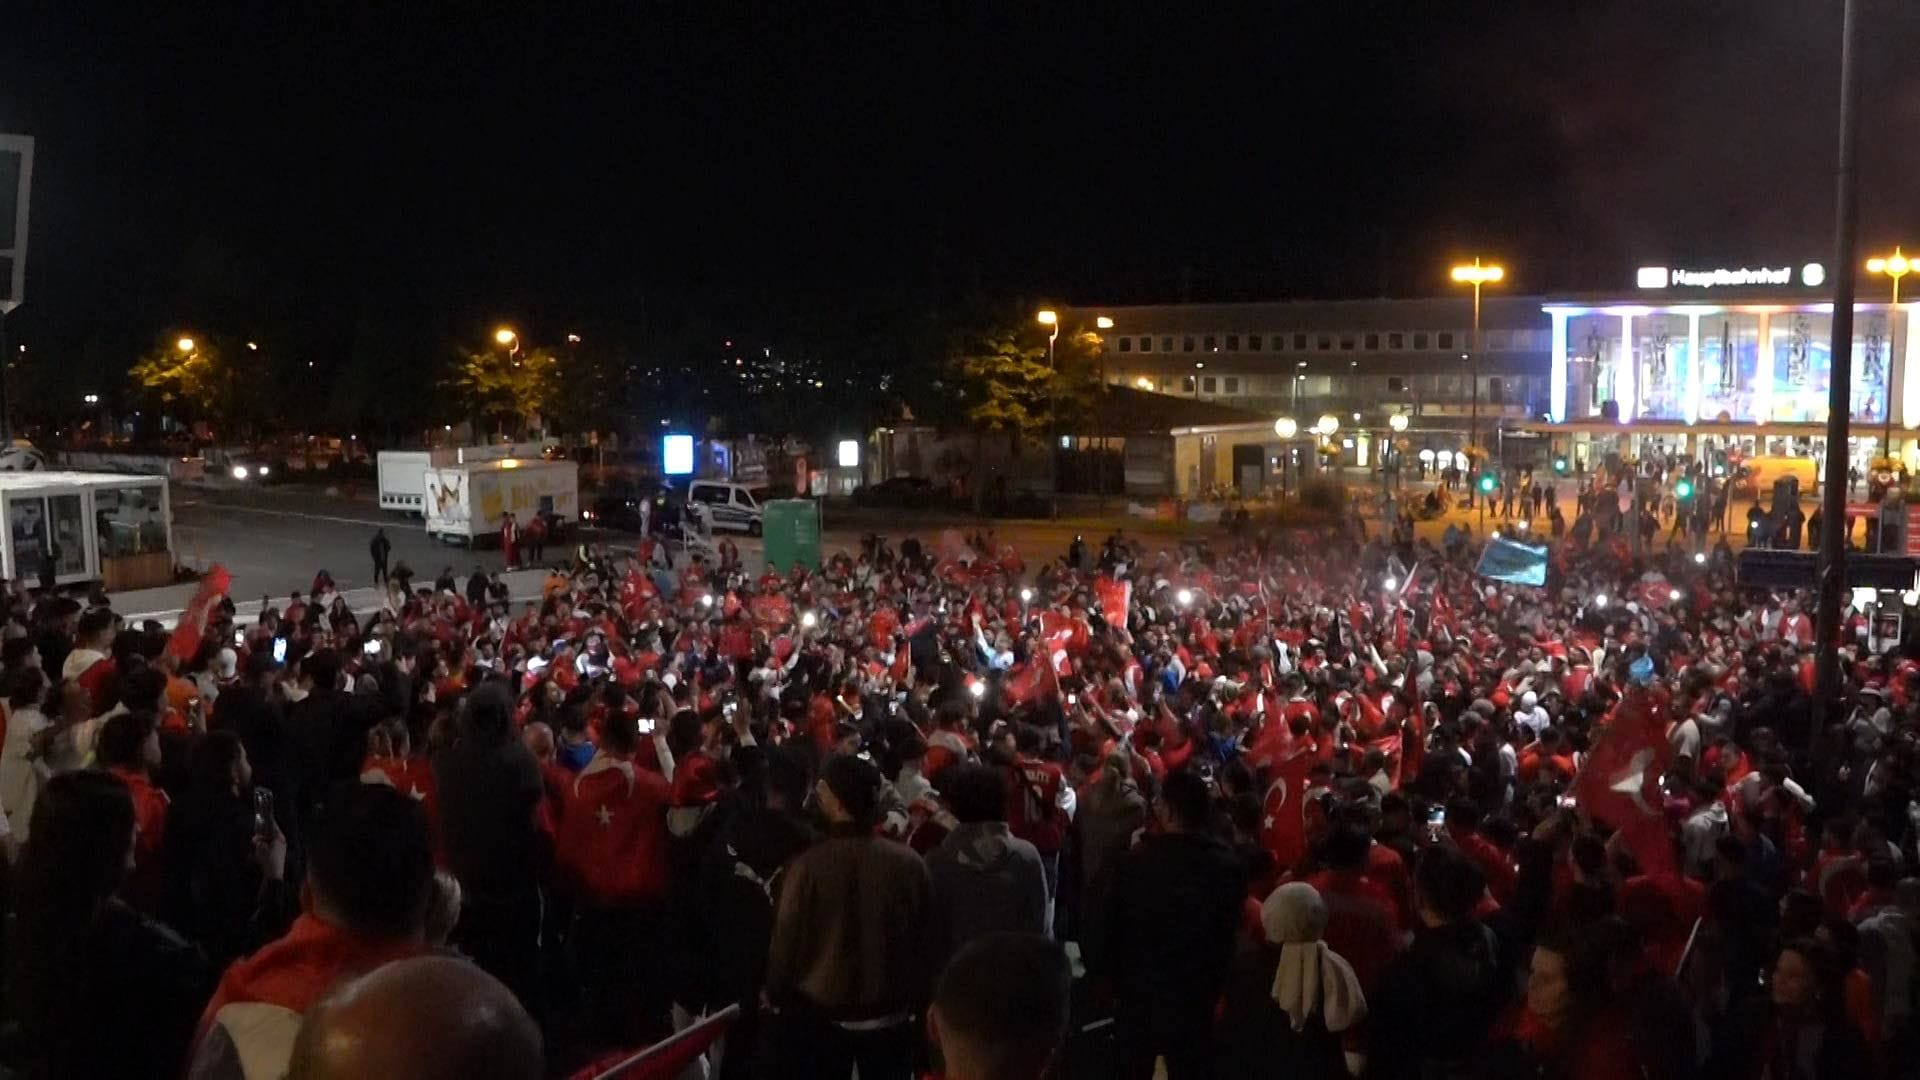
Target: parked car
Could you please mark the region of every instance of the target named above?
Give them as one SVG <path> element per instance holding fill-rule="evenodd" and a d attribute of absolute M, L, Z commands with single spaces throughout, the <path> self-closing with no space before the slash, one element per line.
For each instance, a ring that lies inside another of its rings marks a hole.
<path fill-rule="evenodd" d="M 763 530 L 763 516 L 761 501 L 765 494 L 766 488 L 753 489 L 743 484 L 724 481 L 694 480 L 688 486 L 687 501 L 702 503 L 708 510 L 714 530 L 742 531 L 752 536 L 760 536 Z"/>
<path fill-rule="evenodd" d="M 928 478 L 913 476 L 898 476 L 856 489 L 853 495 L 855 503 L 862 506 L 916 508 L 928 507 L 936 502 L 940 493 Z"/>
<path fill-rule="evenodd" d="M 685 494 L 668 487 L 619 485 L 602 490 L 592 503 L 583 509 L 581 519 L 584 524 L 605 529 L 639 532 L 643 524 L 642 506 L 652 503 L 644 523 L 651 532 L 659 533 L 679 523 Z"/>

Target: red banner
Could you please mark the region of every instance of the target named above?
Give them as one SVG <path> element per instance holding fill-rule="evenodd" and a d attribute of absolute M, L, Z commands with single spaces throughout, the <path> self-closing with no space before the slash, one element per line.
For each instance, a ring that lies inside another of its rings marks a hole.
<path fill-rule="evenodd" d="M 792 606 L 790 601 L 782 595 L 757 595 L 748 602 L 748 608 L 755 622 L 767 627 L 776 627 L 784 625 L 792 621 Z"/>
<path fill-rule="evenodd" d="M 200 648 L 211 616 L 229 590 L 232 575 L 217 563 L 204 576 L 193 598 L 183 611 L 165 650 L 183 664 L 190 661 Z"/>
<path fill-rule="evenodd" d="M 1581 811 L 1619 830 L 1643 872 L 1658 879 L 1678 876 L 1664 814 L 1660 783 L 1671 756 L 1671 747 L 1644 690 L 1634 689 L 1617 705 L 1571 787 Z"/>

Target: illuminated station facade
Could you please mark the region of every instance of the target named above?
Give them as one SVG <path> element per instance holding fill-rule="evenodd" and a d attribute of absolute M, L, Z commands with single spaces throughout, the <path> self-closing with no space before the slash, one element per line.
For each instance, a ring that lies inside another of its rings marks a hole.
<path fill-rule="evenodd" d="M 1107 380 L 1117 385 L 1237 407 L 1262 420 L 1174 430 L 1165 491 L 1181 494 L 1232 488 L 1246 495 L 1277 481 L 1247 466 L 1264 459 L 1269 473 L 1329 415 L 1339 421 L 1332 460 L 1353 468 L 1378 464 L 1378 447 L 1398 445 L 1409 467 L 1421 458 L 1444 463 L 1465 447 L 1470 426 L 1497 461 L 1523 467 L 1593 468 L 1614 454 L 1633 459 L 1660 453 L 1716 462 L 1779 455 L 1823 458 L 1831 372 L 1831 301 L 1825 267 L 1815 262 L 1744 266 L 1643 265 L 1621 289 L 1602 295 L 1518 296 L 1490 289 L 1484 295 L 1476 358 L 1468 297 L 1080 308 L 1061 314 L 1066 323 L 1112 321 L 1102 332 Z M 1849 460 L 1863 471 L 1889 451 L 1911 471 L 1920 469 L 1920 345 L 1908 331 L 1912 303 L 1893 311 L 1886 277 L 1863 272 L 1857 284 L 1851 373 Z M 1299 434 L 1280 439 L 1274 423 L 1284 417 Z"/>
<path fill-rule="evenodd" d="M 1651 449 L 1691 454 L 1715 451 L 1754 455 L 1822 456 L 1832 374 L 1832 313 L 1824 268 L 1815 262 L 1789 265 L 1733 268 L 1641 267 L 1631 295 L 1544 300 L 1542 307 L 1550 322 L 1548 430 L 1565 437 L 1570 450 L 1584 457 L 1597 444 L 1636 455 Z M 1908 329 L 1912 304 L 1894 310 L 1883 279 L 1862 274 L 1856 296 L 1851 352 L 1849 457 L 1864 470 L 1873 458 L 1890 455 L 1912 467 L 1920 463 L 1920 350 Z"/>

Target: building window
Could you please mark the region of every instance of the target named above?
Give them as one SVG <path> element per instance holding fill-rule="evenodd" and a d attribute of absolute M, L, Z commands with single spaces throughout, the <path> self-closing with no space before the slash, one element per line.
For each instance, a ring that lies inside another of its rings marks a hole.
<path fill-rule="evenodd" d="M 1428 334 L 1423 332 L 1417 332 L 1413 334 L 1413 348 L 1416 350 L 1426 350 L 1428 347 Z"/>
<path fill-rule="evenodd" d="M 1505 403 L 1505 386 L 1503 378 L 1495 376 L 1488 379 L 1488 402 L 1496 405 Z"/>
<path fill-rule="evenodd" d="M 1489 331 L 1486 336 L 1486 346 L 1488 350 L 1506 351 L 1509 347 L 1509 334 L 1505 331 Z"/>
<path fill-rule="evenodd" d="M 1182 393 L 1193 393 L 1195 388 L 1195 379 L 1191 376 L 1182 377 Z"/>
<path fill-rule="evenodd" d="M 1216 393 L 1216 379 L 1212 376 L 1206 376 L 1203 380 L 1202 387 L 1204 393 L 1211 394 Z"/>
<path fill-rule="evenodd" d="M 1308 347 L 1308 335 L 1304 333 L 1295 333 L 1293 336 L 1293 349 L 1297 351 L 1305 351 Z"/>
<path fill-rule="evenodd" d="M 1405 337 L 1404 333 L 1394 332 L 1387 335 L 1388 349 L 1396 351 L 1404 349 L 1405 345 Z"/>
<path fill-rule="evenodd" d="M 1225 344 L 1226 350 L 1232 352 L 1238 352 L 1240 343 L 1239 335 L 1235 334 L 1226 335 Z"/>
<path fill-rule="evenodd" d="M 1142 336 L 1140 339 L 1140 346 L 1139 351 L 1145 353 L 1153 352 L 1153 338 L 1150 336 Z"/>
<path fill-rule="evenodd" d="M 1119 352 L 1126 353 L 1131 351 L 1132 339 L 1128 337 L 1123 336 L 1119 338 Z"/>
<path fill-rule="evenodd" d="M 1192 335 L 1183 336 L 1183 351 L 1188 353 L 1195 351 L 1195 339 Z"/>
<path fill-rule="evenodd" d="M 1162 336 L 1160 339 L 1160 351 L 1168 353 L 1174 351 L 1174 339 L 1170 336 Z"/>
<path fill-rule="evenodd" d="M 1340 339 L 1340 349 L 1343 351 L 1353 351 L 1356 344 L 1356 339 L 1351 335 L 1343 335 Z"/>
<path fill-rule="evenodd" d="M 1205 351 L 1210 352 L 1218 351 L 1217 338 L 1213 335 L 1206 335 L 1204 338 L 1204 347 Z"/>
<path fill-rule="evenodd" d="M 1161 378 L 1158 382 L 1158 391 L 1165 394 L 1170 388 L 1169 380 L 1165 378 Z"/>
<path fill-rule="evenodd" d="M 1377 333 L 1370 333 L 1365 336 L 1365 348 L 1370 351 L 1377 350 L 1380 348 L 1380 335 Z"/>
<path fill-rule="evenodd" d="M 1322 334 L 1317 336 L 1315 348 L 1320 351 L 1328 351 L 1332 349 L 1333 341 L 1331 335 Z"/>
<path fill-rule="evenodd" d="M 1387 381 L 1388 392 L 1396 394 L 1404 393 L 1406 388 L 1404 379 L 1400 377 L 1389 377 Z"/>
<path fill-rule="evenodd" d="M 1249 334 L 1247 341 L 1247 347 L 1249 351 L 1257 352 L 1262 350 L 1262 335 L 1258 334 Z"/>
<path fill-rule="evenodd" d="M 1438 348 L 1444 350 L 1451 350 L 1454 346 L 1454 334 L 1450 332 L 1441 332 L 1436 335 L 1436 343 Z"/>
<path fill-rule="evenodd" d="M 1239 384 L 1240 380 L 1236 377 L 1224 377 L 1224 392 L 1228 394 L 1235 394 L 1239 393 Z"/>

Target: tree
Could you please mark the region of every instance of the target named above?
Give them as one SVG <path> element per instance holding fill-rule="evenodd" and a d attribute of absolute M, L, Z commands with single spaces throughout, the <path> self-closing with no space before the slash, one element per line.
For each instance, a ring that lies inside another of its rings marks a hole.
<path fill-rule="evenodd" d="M 138 393 L 158 402 L 170 414 L 185 420 L 210 420 L 223 429 L 222 434 L 230 437 L 242 428 L 254 428 L 273 419 L 279 408 L 269 367 L 242 344 L 212 334 L 175 331 L 163 335 L 135 364 L 128 375 Z"/>
<path fill-rule="evenodd" d="M 513 350 L 504 347 L 465 352 L 448 380 L 448 388 L 478 422 L 476 430 L 491 422 L 517 436 L 525 434 L 530 424 L 554 404 L 558 394 L 561 367 L 559 355 L 544 347 L 529 347 Z"/>
<path fill-rule="evenodd" d="M 1021 443 L 1044 434 L 1051 420 L 1049 392 L 1054 381 L 1045 344 L 1028 342 L 1018 330 L 1004 324 L 985 331 L 961 334 L 955 341 L 949 360 L 959 386 L 962 414 L 975 433 L 976 451 L 971 464 L 969 482 L 976 510 L 984 505 L 985 490 L 979 476 L 985 433 L 1003 434 L 1008 440 L 1010 456 L 1018 458 Z"/>

